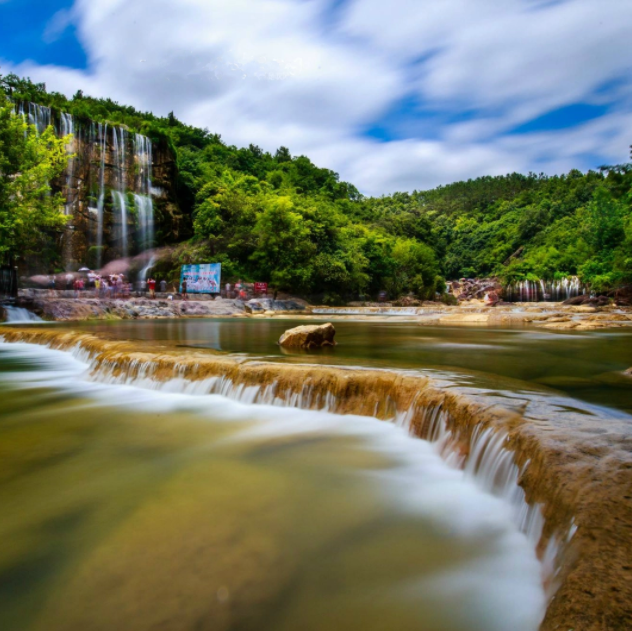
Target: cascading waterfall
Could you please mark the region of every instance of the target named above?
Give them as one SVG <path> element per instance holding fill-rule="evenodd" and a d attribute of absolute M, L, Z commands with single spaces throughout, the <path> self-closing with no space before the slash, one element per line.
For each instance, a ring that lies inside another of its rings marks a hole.
<path fill-rule="evenodd" d="M 153 247 L 154 235 L 154 218 L 153 203 L 151 195 L 152 179 L 152 142 L 146 137 L 136 133 L 134 141 L 135 159 L 137 166 L 137 177 L 136 188 L 138 192 L 134 194 L 139 234 L 139 246 L 142 251 Z"/>
<path fill-rule="evenodd" d="M 112 199 L 115 212 L 119 216 L 120 230 L 121 255 L 126 258 L 129 254 L 128 241 L 127 208 L 126 191 L 126 160 L 127 132 L 125 128 L 121 127 L 112 127 L 113 152 L 113 156 L 116 172 L 115 178 L 116 190 L 112 190 Z"/>
<path fill-rule="evenodd" d="M 36 127 L 38 134 L 43 133 L 50 124 L 51 126 L 52 116 L 51 108 L 30 102 L 26 103 L 21 102 L 18 106 L 18 114 L 22 115 L 28 123 Z"/>
<path fill-rule="evenodd" d="M 522 281 L 509 285 L 505 289 L 505 299 L 511 302 L 533 302 L 540 301 L 557 302 L 581 295 L 586 292 L 586 288 L 577 276 L 574 276 L 552 281 L 541 280 L 537 281 Z"/>
<path fill-rule="evenodd" d="M 97 204 L 97 266 L 101 268 L 102 262 L 103 237 L 104 219 L 105 187 L 105 164 L 106 150 L 107 132 L 108 124 L 98 123 L 98 140 L 100 151 L 99 189 L 99 194 Z"/>
<path fill-rule="evenodd" d="M 61 113 L 60 118 L 60 134 L 63 138 L 71 134 L 72 138 L 66 146 L 66 151 L 69 157 L 66 173 L 66 185 L 65 196 L 66 200 L 65 211 L 65 215 L 71 215 L 74 202 L 73 188 L 72 188 L 74 173 L 75 161 L 74 154 L 76 145 L 75 138 L 75 128 L 73 116 L 68 113 Z"/>
<path fill-rule="evenodd" d="M 129 132 L 125 127 L 93 122 L 84 131 L 87 149 L 83 150 L 81 126 L 70 113 L 64 112 L 55 113 L 48 107 L 28 102 L 21 102 L 16 105 L 16 111 L 41 134 L 49 125 L 53 126 L 58 137 L 73 136 L 65 150 L 69 156 L 63 189 L 66 200 L 64 211 L 66 215 L 73 216 L 82 206 L 80 189 L 82 185 L 91 186 L 95 201 L 89 206 L 91 243 L 96 246 L 96 266 L 101 267 L 104 262 L 104 245 L 116 244 L 116 252 L 123 257 L 129 256 L 132 250 L 143 252 L 155 246 L 155 228 L 152 180 L 153 153 L 151 140 L 141 134 L 133 134 L 133 150 L 130 146 Z M 69 231 L 64 243 L 64 259 L 70 264 L 72 252 L 72 239 Z M 136 229 L 130 234 L 129 223 L 130 201 L 133 194 Z M 111 222 L 106 216 L 108 193 L 111 200 L 113 216 Z M 112 225 L 113 231 L 111 239 L 106 238 L 106 232 Z"/>

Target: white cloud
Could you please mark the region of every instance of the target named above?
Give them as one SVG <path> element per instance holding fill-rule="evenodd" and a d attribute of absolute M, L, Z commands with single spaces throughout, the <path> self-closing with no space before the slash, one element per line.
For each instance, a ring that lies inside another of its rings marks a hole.
<path fill-rule="evenodd" d="M 174 110 L 179 118 L 221 134 L 226 141 L 240 145 L 255 143 L 270 151 L 283 144 L 338 172 L 366 193 L 379 194 L 401 189 L 423 188 L 461 178 L 519 170 L 558 171 L 585 164 L 587 154 L 597 154 L 612 162 L 625 160 L 631 137 L 632 74 L 629 65 L 629 28 L 632 23 L 632 3 L 615 0 L 569 0 L 552 4 L 533 0 L 441 0 L 355 0 L 343 6 L 334 25 L 323 20 L 332 0 L 83 0 L 77 0 L 71 14 L 90 62 L 88 72 L 24 63 L 15 70 L 70 95 L 79 89 L 161 114 Z M 472 120 L 439 127 L 432 141 L 420 138 L 380 143 L 359 135 L 358 129 L 378 119 L 391 105 L 412 92 L 426 105 L 452 112 L 481 111 Z M 557 107 L 576 102 L 608 102 L 617 100 L 607 116 L 569 130 L 514 136 L 503 135 L 511 128 Z M 608 93 L 594 93 L 607 81 L 624 78 Z M 66 13 L 49 26 L 53 34 L 68 22 Z"/>

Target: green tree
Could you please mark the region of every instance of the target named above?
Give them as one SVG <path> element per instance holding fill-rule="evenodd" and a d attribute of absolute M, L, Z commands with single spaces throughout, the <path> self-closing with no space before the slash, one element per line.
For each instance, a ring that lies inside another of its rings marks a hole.
<path fill-rule="evenodd" d="M 255 233 L 258 237 L 257 248 L 251 259 L 262 279 L 266 279 L 279 288 L 297 291 L 310 291 L 312 272 L 310 261 L 316 250 L 310 240 L 309 230 L 301 214 L 295 211 L 293 201 L 287 196 L 270 196 L 265 200 L 263 212 L 259 214 L 255 227 Z"/>
<path fill-rule="evenodd" d="M 50 182 L 63 172 L 68 160 L 65 147 L 70 138 L 57 139 L 51 126 L 39 136 L 35 127 L 25 123 L 22 117 L 15 114 L 14 104 L 0 92 L 0 259 L 5 263 L 12 261 L 18 256 L 26 256 L 40 251 L 43 243 L 49 242 L 54 234 L 62 230 L 66 222 L 63 212 L 64 200 L 60 194 L 52 195 Z"/>

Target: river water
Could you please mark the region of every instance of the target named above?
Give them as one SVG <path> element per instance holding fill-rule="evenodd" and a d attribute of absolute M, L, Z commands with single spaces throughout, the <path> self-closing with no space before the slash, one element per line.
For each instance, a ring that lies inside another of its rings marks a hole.
<path fill-rule="evenodd" d="M 556 391 L 583 401 L 632 414 L 632 381 L 622 373 L 632 366 L 632 330 L 618 329 L 576 332 L 548 330 L 522 326 L 507 328 L 479 327 L 433 327 L 405 324 L 335 321 L 337 347 L 308 352 L 281 349 L 276 343 L 281 334 L 289 328 L 305 323 L 303 319 L 222 319 L 187 319 L 164 321 L 118 321 L 84 325 L 83 329 L 114 339 L 127 339 L 149 344 L 163 343 L 176 344 L 183 348 L 204 348 L 286 361 L 408 369 L 434 370 L 467 376 L 473 387 L 488 387 L 500 379 L 521 380 L 512 387 Z"/>
<path fill-rule="evenodd" d="M 432 443 L 410 437 L 402 428 L 372 418 L 240 403 L 217 395 L 192 395 L 97 382 L 83 363 L 66 353 L 32 345 L 0 343 L 0 620 L 0 629 L 62 631 L 148 630 L 367 631 L 536 631 L 546 606 L 540 566 L 530 540 L 515 527 L 510 506 L 483 491 L 476 481 L 442 461 Z M 625 362 L 632 338 L 615 334 L 558 335 L 529 330 L 438 329 L 348 322 L 337 324 L 339 346 L 326 352 L 284 355 L 274 342 L 293 321 L 227 319 L 108 323 L 83 326 L 103 337 L 136 340 L 139 347 L 207 348 L 285 361 L 337 363 L 461 372 L 482 383 L 499 378 L 523 379 L 516 387 L 540 389 L 542 380 L 564 377 L 567 391 L 570 378 L 590 381 L 595 387 L 580 389 L 585 399 L 623 412 L 631 406 L 615 376 Z"/>

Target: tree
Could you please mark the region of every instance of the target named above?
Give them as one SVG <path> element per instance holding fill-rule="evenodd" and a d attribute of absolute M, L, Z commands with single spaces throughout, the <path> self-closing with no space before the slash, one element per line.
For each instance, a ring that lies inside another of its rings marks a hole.
<path fill-rule="evenodd" d="M 315 252 L 311 242 L 309 230 L 301 214 L 295 211 L 291 198 L 284 196 L 270 196 L 265 201 L 264 210 L 258 215 L 254 233 L 258 235 L 257 249 L 251 258 L 262 277 L 281 289 L 304 290 L 309 288 L 312 272 L 309 262 Z"/>
<path fill-rule="evenodd" d="M 23 257 L 37 252 L 43 243 L 51 240 L 51 234 L 62 230 L 67 220 L 63 213 L 64 200 L 61 194 L 51 195 L 50 181 L 62 173 L 68 161 L 65 146 L 71 138 L 58 139 L 51 126 L 39 136 L 35 127 L 27 124 L 22 117 L 15 114 L 14 106 L 4 94 L 0 93 L 0 260 L 5 264 L 13 261 L 18 255 Z"/>

